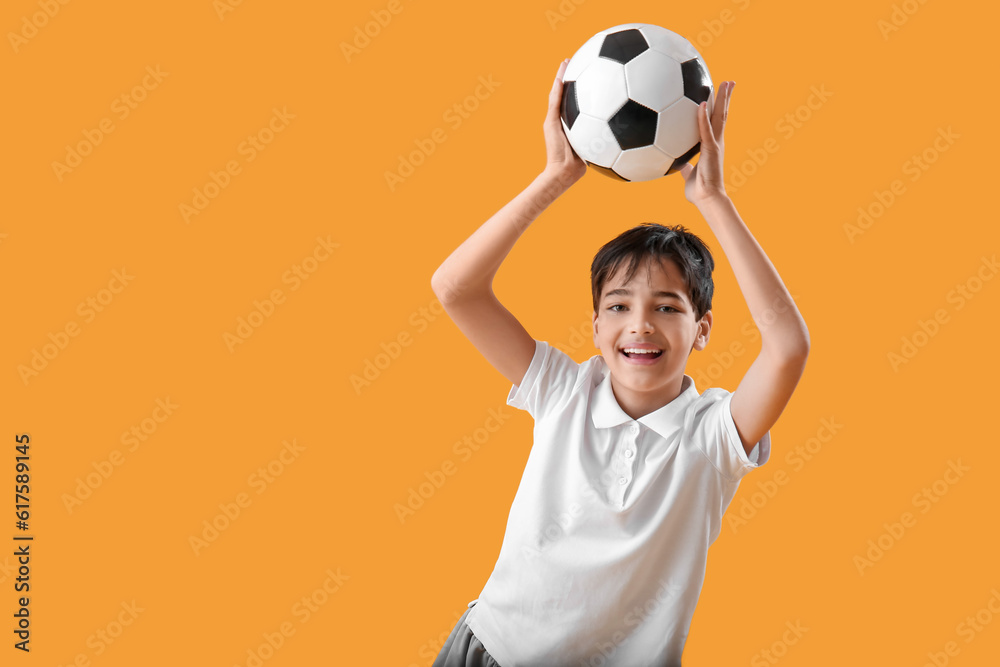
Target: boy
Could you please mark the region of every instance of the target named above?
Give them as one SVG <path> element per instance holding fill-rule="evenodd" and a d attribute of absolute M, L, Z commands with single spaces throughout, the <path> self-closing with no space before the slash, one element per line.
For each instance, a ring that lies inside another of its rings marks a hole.
<path fill-rule="evenodd" d="M 492 278 L 522 232 L 549 204 L 586 173 L 586 165 L 572 150 L 558 120 L 566 60 L 556 73 L 544 126 L 548 162 L 542 174 L 455 250 L 434 274 L 431 285 L 449 316 L 491 364 L 513 384 L 507 403 L 530 413 L 535 421 L 534 442 L 512 507 L 498 561 L 478 600 L 472 601 L 434 662 L 434 667 L 553 667 L 594 665 L 678 667 L 703 580 L 708 548 L 719 534 L 723 515 L 744 475 L 769 460 L 771 430 L 802 375 L 809 348 L 808 330 L 782 280 L 728 199 L 723 182 L 723 132 L 734 82 L 721 84 L 710 120 L 706 102 L 699 107 L 700 158 L 682 169 L 686 199 L 697 207 L 720 242 L 761 333 L 761 351 L 734 392 L 712 387 L 700 394 L 684 371 L 688 355 L 707 346 L 712 323 L 713 259 L 701 240 L 680 227 L 645 224 L 627 231 L 600 249 L 592 265 L 594 343 L 602 352 L 581 365 L 543 341 L 535 341 L 492 293 Z"/>

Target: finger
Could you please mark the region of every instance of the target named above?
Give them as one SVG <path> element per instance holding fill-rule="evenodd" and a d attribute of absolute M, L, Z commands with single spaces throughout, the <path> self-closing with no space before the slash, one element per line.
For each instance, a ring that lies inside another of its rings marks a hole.
<path fill-rule="evenodd" d="M 702 150 L 711 145 L 715 141 L 709 116 L 708 101 L 700 103 L 698 117 L 700 139 L 702 143 Z"/>
<path fill-rule="evenodd" d="M 729 87 L 727 91 L 725 102 L 723 118 L 723 123 L 727 122 L 730 103 L 735 85 L 735 81 L 730 81 Z"/>
<path fill-rule="evenodd" d="M 716 97 L 713 122 L 714 134 L 716 141 L 721 143 L 723 138 L 725 125 L 728 115 L 728 108 L 732 87 L 732 82 L 727 81 L 722 83 Z"/>
<path fill-rule="evenodd" d="M 564 60 L 560 64 L 549 95 L 549 116 L 557 116 L 561 107 L 562 87 L 563 85 L 562 78 L 569 60 Z"/>

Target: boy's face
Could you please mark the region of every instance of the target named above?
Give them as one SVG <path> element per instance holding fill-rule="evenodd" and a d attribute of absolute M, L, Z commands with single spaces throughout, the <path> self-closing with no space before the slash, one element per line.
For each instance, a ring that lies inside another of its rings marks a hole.
<path fill-rule="evenodd" d="M 646 258 L 628 284 L 623 282 L 626 267 L 621 267 L 603 286 L 598 311 L 593 314 L 594 340 L 609 368 L 619 402 L 623 397 L 636 406 L 662 405 L 676 397 L 684 374 L 687 360 L 693 350 L 702 350 L 708 342 L 712 321 L 711 310 L 698 321 L 684 281 L 676 264 L 672 260 L 657 261 Z M 654 355 L 627 357 L 621 350 L 635 343 L 647 343 L 662 351 L 658 357 Z"/>

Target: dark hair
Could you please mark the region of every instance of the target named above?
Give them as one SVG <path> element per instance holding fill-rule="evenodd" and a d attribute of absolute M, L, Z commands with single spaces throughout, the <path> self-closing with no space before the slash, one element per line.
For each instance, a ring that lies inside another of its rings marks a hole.
<path fill-rule="evenodd" d="M 624 281 L 629 282 L 644 259 L 649 258 L 661 261 L 668 258 L 676 264 L 686 284 L 690 300 L 699 321 L 711 307 L 714 288 L 712 276 L 714 261 L 709 250 L 702 240 L 681 225 L 668 226 L 649 222 L 629 229 L 604 245 L 595 255 L 591 269 L 591 275 L 594 309 L 597 313 L 605 282 L 628 260 L 629 262 Z"/>

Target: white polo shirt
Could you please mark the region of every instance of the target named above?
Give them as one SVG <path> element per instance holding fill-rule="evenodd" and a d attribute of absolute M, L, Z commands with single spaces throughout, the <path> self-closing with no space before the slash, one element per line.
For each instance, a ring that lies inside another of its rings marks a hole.
<path fill-rule="evenodd" d="M 708 549 L 720 533 L 723 515 L 745 474 L 769 460 L 770 433 L 765 434 L 747 457 L 730 412 L 731 393 L 714 387 L 699 395 L 691 377 L 685 374 L 680 395 L 668 404 L 636 421 L 623 412 L 612 392 L 608 367 L 600 354 L 580 364 L 546 342 L 536 341 L 535 354 L 520 386 L 512 386 L 506 403 L 534 417 L 534 442 L 512 504 L 498 561 L 465 621 L 501 667 L 678 667 L 704 577 Z"/>

